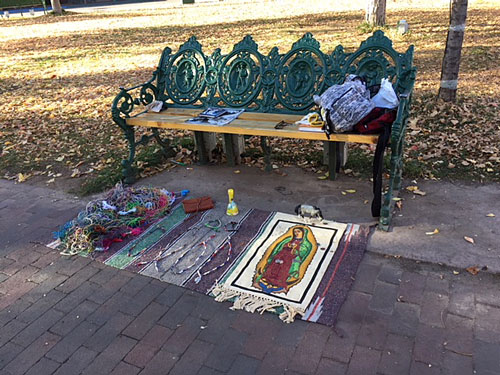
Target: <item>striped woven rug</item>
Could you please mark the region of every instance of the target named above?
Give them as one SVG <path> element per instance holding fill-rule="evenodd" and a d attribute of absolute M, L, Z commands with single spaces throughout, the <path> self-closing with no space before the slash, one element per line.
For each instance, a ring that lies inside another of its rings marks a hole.
<path fill-rule="evenodd" d="M 232 217 L 226 215 L 223 205 L 201 213 L 186 214 L 181 203 L 171 210 L 170 214 L 150 226 L 139 236 L 120 243 L 114 243 L 108 251 L 95 254 L 95 259 L 113 267 L 136 272 L 215 297 L 219 301 L 233 301 L 232 308 L 261 313 L 267 311 L 278 313 L 283 321 L 290 322 L 297 318 L 333 326 L 341 306 L 347 295 L 367 244 L 370 228 L 352 224 L 346 224 L 325 220 L 320 223 L 308 223 L 294 215 L 240 207 L 239 215 Z"/>

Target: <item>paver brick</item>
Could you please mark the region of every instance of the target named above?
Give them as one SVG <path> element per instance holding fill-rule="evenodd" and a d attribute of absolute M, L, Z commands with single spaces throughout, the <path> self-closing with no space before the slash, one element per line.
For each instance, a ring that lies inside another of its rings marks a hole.
<path fill-rule="evenodd" d="M 20 320 L 14 319 L 13 319 L 3 327 L 0 330 L 0 347 L 1 347 L 8 342 L 27 326 L 27 323 L 19 321 Z"/>
<path fill-rule="evenodd" d="M 138 341 L 122 335 L 115 338 L 107 348 L 95 358 L 91 364 L 87 367 L 83 373 L 83 375 L 88 375 L 109 374 L 136 344 Z"/>
<path fill-rule="evenodd" d="M 3 369 L 7 374 L 16 375 L 24 374 L 28 370 L 46 354 L 59 340 L 59 336 L 46 332 L 24 350 L 12 361 Z"/>
<path fill-rule="evenodd" d="M 110 298 L 122 287 L 127 284 L 131 277 L 127 275 L 120 272 L 118 273 L 101 288 L 98 288 L 95 293 L 91 294 L 88 299 L 99 304 L 103 304 Z"/>
<path fill-rule="evenodd" d="M 430 273 L 426 280 L 426 288 L 425 286 L 426 291 L 435 293 L 443 295 L 449 295 L 449 290 L 450 284 L 449 280 L 445 278 L 443 274 Z"/>
<path fill-rule="evenodd" d="M 42 271 L 32 276 L 31 281 L 39 283 L 39 285 L 34 288 L 24 296 L 29 302 L 34 303 L 43 297 L 44 297 L 67 279 L 67 276 L 55 274 L 56 275 L 51 276 L 43 272 L 44 277 L 38 279 L 38 275 L 42 275 Z"/>
<path fill-rule="evenodd" d="M 444 352 L 444 348 L 445 336 L 444 329 L 437 327 L 428 326 L 424 324 L 420 324 L 415 342 L 414 351 L 414 360 L 431 364 L 435 366 L 439 366 L 442 360 L 442 356 Z"/>
<path fill-rule="evenodd" d="M 51 332 L 63 336 L 69 333 L 92 313 L 95 311 L 98 305 L 90 301 L 85 300 L 73 310 L 64 316 L 51 328 Z"/>
<path fill-rule="evenodd" d="M 114 315 L 86 341 L 83 345 L 95 351 L 100 352 L 104 350 L 125 328 L 129 325 L 133 318 L 124 314 L 118 312 Z"/>
<path fill-rule="evenodd" d="M 381 269 L 380 265 L 374 265 L 366 262 L 362 262 L 359 266 L 355 276 L 355 280 L 353 284 L 352 289 L 353 290 L 365 293 L 371 294 L 373 293 L 374 285 L 376 279 Z"/>
<path fill-rule="evenodd" d="M 238 355 L 236 359 L 233 364 L 229 370 L 228 375 L 254 375 L 256 372 L 261 362 L 253 358 L 247 357 L 243 355 Z"/>
<path fill-rule="evenodd" d="M 135 295 L 140 291 L 148 284 L 149 284 L 151 280 L 149 277 L 142 275 L 137 274 L 133 274 L 131 278 L 125 285 L 120 288 L 120 291 L 131 296 Z"/>
<path fill-rule="evenodd" d="M 471 319 L 454 315 L 448 314 L 446 318 L 445 340 L 445 349 L 461 353 L 473 353 L 473 320 Z"/>
<path fill-rule="evenodd" d="M 199 333 L 198 338 L 202 340 L 213 343 L 218 343 L 222 340 L 223 336 L 232 324 L 240 312 L 241 311 L 232 311 L 228 309 L 221 311 L 221 313 L 216 315 L 211 319 L 207 322 L 203 324 L 204 329 Z"/>
<path fill-rule="evenodd" d="M 122 361 L 116 366 L 111 374 L 112 375 L 135 375 L 137 374 L 142 370 L 139 368 L 129 364 Z"/>
<path fill-rule="evenodd" d="M 344 321 L 353 323 L 357 323 L 361 324 L 363 322 L 364 316 L 370 302 L 372 296 L 368 294 L 354 291 L 350 291 L 343 305 L 342 306 L 338 316 L 338 321 Z"/>
<path fill-rule="evenodd" d="M 204 364 L 209 367 L 213 368 L 222 372 L 227 372 L 231 367 L 241 349 L 245 343 L 247 335 L 246 333 L 240 332 L 229 328 L 225 333 L 222 339 L 215 348 L 207 359 Z"/>
<path fill-rule="evenodd" d="M 418 305 L 407 303 L 396 302 L 394 311 L 388 331 L 392 333 L 404 335 L 412 337 L 416 335 L 419 324 L 420 312 L 420 308 Z"/>
<path fill-rule="evenodd" d="M 259 368 L 258 369 L 257 374 L 260 375 L 276 374 L 277 375 L 284 374 L 289 362 L 291 361 L 295 348 L 290 346 L 286 346 L 276 345 L 267 353 Z"/>
<path fill-rule="evenodd" d="M 444 355 L 443 363 L 442 365 L 443 375 L 464 375 L 473 374 L 473 362 L 471 357 L 458 354 L 453 352 L 447 351 Z"/>
<path fill-rule="evenodd" d="M 353 355 L 348 368 L 347 375 L 357 375 L 361 374 L 365 375 L 376 374 L 377 369 L 377 365 L 380 359 L 381 353 L 380 351 L 359 346 L 356 346 L 354 349 Z"/>
<path fill-rule="evenodd" d="M 21 297 L 14 302 L 6 308 L 0 311 L 0 328 L 2 327 L 15 318 L 22 312 L 32 305 L 30 302 Z"/>
<path fill-rule="evenodd" d="M 70 293 L 66 295 L 63 299 L 56 304 L 54 308 L 58 310 L 63 312 L 68 313 L 79 306 L 83 302 L 88 298 L 90 298 L 98 289 L 98 285 L 86 281 L 76 289 Z M 88 303 L 95 303 L 89 300 Z"/>
<path fill-rule="evenodd" d="M 59 266 L 57 268 L 57 272 L 64 275 L 68 276 L 72 276 L 83 268 L 93 260 L 88 257 L 75 256 L 70 258 L 60 258 L 59 262 Z"/>
<path fill-rule="evenodd" d="M 60 365 L 60 364 L 45 357 L 43 357 L 25 374 L 28 375 L 52 375 Z"/>
<path fill-rule="evenodd" d="M 391 316 L 378 312 L 374 311 L 372 312 L 368 312 L 365 316 L 365 318 L 360 331 L 356 342 L 358 345 L 372 348 L 382 350 L 386 342 L 388 328 L 392 320 Z"/>
<path fill-rule="evenodd" d="M 336 325 L 325 346 L 323 352 L 323 356 L 340 362 L 347 363 L 350 361 L 355 345 L 357 337 L 362 324 L 339 321 Z"/>
<path fill-rule="evenodd" d="M 398 287 L 399 286 L 383 282 L 377 281 L 376 280 L 374 292 L 369 304 L 369 309 L 371 310 L 380 312 L 386 314 L 392 314 L 396 300 L 397 300 Z"/>
<path fill-rule="evenodd" d="M 322 358 L 315 373 L 315 375 L 343 375 L 346 373 L 347 369 L 347 365 L 343 363 L 337 362 L 333 360 L 326 358 Z"/>
<path fill-rule="evenodd" d="M 50 292 L 41 298 L 36 302 L 17 316 L 17 319 L 27 323 L 31 323 L 37 319 L 47 311 L 52 308 L 55 304 L 65 296 L 65 294 L 56 290 L 51 290 Z"/>
<path fill-rule="evenodd" d="M 154 347 L 157 348 L 161 347 L 166 341 L 173 333 L 171 329 L 157 324 L 153 326 L 141 340 L 141 342 L 145 343 Z"/>
<path fill-rule="evenodd" d="M 130 315 L 137 316 L 165 289 L 157 285 L 151 284 L 146 284 L 146 286 L 133 296 L 133 303 L 128 304 L 124 304 L 120 306 L 120 311 Z M 162 309 L 162 311 L 166 311 L 166 309 Z"/>
<path fill-rule="evenodd" d="M 413 361 L 410 370 L 410 375 L 441 375 L 442 373 L 441 368 L 428 363 L 423 362 Z"/>
<path fill-rule="evenodd" d="M 24 329 L 15 336 L 11 341 L 21 346 L 26 347 L 34 341 L 40 336 L 47 331 L 62 318 L 63 314 L 60 312 L 53 309 L 50 309 L 42 315 L 37 319 L 31 323 Z"/>
<path fill-rule="evenodd" d="M 305 374 L 314 374 L 316 367 L 319 362 L 322 355 L 323 349 L 328 339 L 329 333 L 330 333 L 328 328 L 323 326 L 310 324 L 304 336 L 300 342 L 289 365 L 289 369 Z"/>
<path fill-rule="evenodd" d="M 21 352 L 25 349 L 24 348 L 20 346 L 10 342 L 8 342 L 8 343 L 0 347 L 0 370 L 3 368 L 11 361 Z"/>
<path fill-rule="evenodd" d="M 400 268 L 390 264 L 386 264 L 382 266 L 380 271 L 377 277 L 377 279 L 386 283 L 395 284 L 393 285 L 398 285 L 401 283 L 403 270 Z"/>
<path fill-rule="evenodd" d="M 162 348 L 170 353 L 178 356 L 182 355 L 195 339 L 202 330 L 201 328 L 203 325 L 203 321 L 200 320 L 193 317 L 188 317 L 174 332 L 165 343 Z"/>
<path fill-rule="evenodd" d="M 147 364 L 154 356 L 159 349 L 158 347 L 154 347 L 144 342 L 140 341 L 127 355 L 124 359 L 124 361 L 137 367 L 144 368 Z"/>
<path fill-rule="evenodd" d="M 474 345 L 474 369 L 477 374 L 498 374 L 500 367 L 500 344 L 494 344 L 477 340 L 475 340 Z"/>
<path fill-rule="evenodd" d="M 56 289 L 61 291 L 65 293 L 69 293 L 77 288 L 91 277 L 96 274 L 99 270 L 92 266 L 87 264 L 58 286 Z"/>
<path fill-rule="evenodd" d="M 408 374 L 410 369 L 412 353 L 414 343 L 413 339 L 407 337 L 391 334 L 390 334 L 387 339 L 385 347 L 382 353 L 380 364 L 379 362 L 378 372 L 385 375 L 395 375 Z"/>
<path fill-rule="evenodd" d="M 140 375 L 155 375 L 168 374 L 175 364 L 180 358 L 174 354 L 170 353 L 165 350 L 160 350 L 140 373 Z"/>
<path fill-rule="evenodd" d="M 75 329 L 61 339 L 45 356 L 56 361 L 60 363 L 64 363 L 67 359 L 71 357 L 74 352 L 90 337 L 95 333 L 98 327 L 86 321 L 82 321 Z"/>
<path fill-rule="evenodd" d="M 480 340 L 495 343 L 500 343 L 500 308 L 493 306 L 481 304 L 476 304 L 476 318 L 474 321 L 474 327 L 475 337 Z"/>
<path fill-rule="evenodd" d="M 448 295 L 439 294 L 432 292 L 425 292 L 421 307 L 420 314 L 420 321 L 425 324 L 433 326 L 444 327 L 445 325 L 446 316 L 449 300 Z"/>
<path fill-rule="evenodd" d="M 181 287 L 175 285 L 169 284 L 165 290 L 159 295 L 155 298 L 155 301 L 159 303 L 170 307 L 173 306 L 184 293 L 185 289 Z"/>
<path fill-rule="evenodd" d="M 475 303 L 474 292 L 472 286 L 461 283 L 453 283 L 451 286 L 451 291 L 449 304 L 448 311 L 453 314 L 467 317 L 474 318 L 475 314 Z"/>
<path fill-rule="evenodd" d="M 201 296 L 195 296 L 188 294 L 184 294 L 167 312 L 158 323 L 162 325 L 171 329 L 174 329 L 180 324 L 187 318 L 198 303 L 198 298 L 204 298 Z"/>
<path fill-rule="evenodd" d="M 103 304 L 96 309 L 87 319 L 89 321 L 93 323 L 98 325 L 102 325 L 107 322 L 115 316 L 120 312 L 120 308 L 125 305 L 135 303 L 131 297 L 120 292 L 115 294 Z"/>
<path fill-rule="evenodd" d="M 137 318 L 133 320 L 131 324 L 124 330 L 123 334 L 131 337 L 137 339 L 141 339 L 156 323 L 165 313 L 169 308 L 152 301 L 145 309 Z"/>
<path fill-rule="evenodd" d="M 69 360 L 62 365 L 55 373 L 54 375 L 70 375 L 79 374 L 91 363 L 98 353 L 89 349 L 85 347 L 81 346 L 69 359 Z"/>
<path fill-rule="evenodd" d="M 416 304 L 420 304 L 422 300 L 423 295 L 426 283 L 426 276 L 418 273 L 404 271 L 402 275 L 400 286 L 398 293 L 399 301 L 406 302 Z"/>

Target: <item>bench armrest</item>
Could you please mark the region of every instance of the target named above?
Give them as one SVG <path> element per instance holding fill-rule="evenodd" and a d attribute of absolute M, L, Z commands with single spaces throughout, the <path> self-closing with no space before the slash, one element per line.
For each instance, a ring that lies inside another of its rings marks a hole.
<path fill-rule="evenodd" d="M 411 89 L 399 95 L 400 101 L 397 109 L 397 113 L 396 118 L 392 125 L 391 134 L 391 145 L 399 145 L 402 136 L 404 136 L 407 118 L 409 117 L 409 109 L 410 105 Z"/>
<path fill-rule="evenodd" d="M 145 106 L 158 99 L 158 88 L 152 83 L 156 78 L 156 72 L 154 72 L 152 78 L 146 82 L 132 87 L 126 88 L 120 87 L 120 91 L 113 101 L 112 106 L 112 117 L 115 123 L 117 123 L 121 128 L 126 127 L 125 119 L 131 117 L 131 114 L 136 106 Z"/>

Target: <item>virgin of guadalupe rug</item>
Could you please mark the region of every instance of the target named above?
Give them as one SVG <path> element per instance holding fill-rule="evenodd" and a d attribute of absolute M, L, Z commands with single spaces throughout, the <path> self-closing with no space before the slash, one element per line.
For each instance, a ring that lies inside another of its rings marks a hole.
<path fill-rule="evenodd" d="M 174 202 L 164 217 L 152 222 L 138 235 L 123 236 L 123 241 L 110 243 L 106 251 L 95 251 L 89 255 L 95 259 L 113 267 L 129 270 L 215 297 L 217 301 L 232 301 L 232 308 L 261 313 L 268 311 L 277 313 L 284 322 L 291 322 L 296 318 L 333 326 L 339 310 L 347 295 L 367 244 L 370 228 L 352 224 L 345 224 L 324 220 L 313 225 L 294 215 L 240 207 L 240 214 L 234 218 L 225 214 L 225 205 L 220 204 L 208 211 L 186 214 L 181 204 Z M 80 255 L 89 256 L 85 251 Z"/>

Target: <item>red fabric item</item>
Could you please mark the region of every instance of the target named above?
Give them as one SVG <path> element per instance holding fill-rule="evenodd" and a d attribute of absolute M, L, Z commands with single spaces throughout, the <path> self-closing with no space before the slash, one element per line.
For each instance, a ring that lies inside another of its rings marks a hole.
<path fill-rule="evenodd" d="M 385 125 L 390 125 L 395 120 L 396 116 L 396 110 L 389 110 L 382 108 L 376 107 L 366 116 L 357 124 L 355 125 L 354 129 L 358 132 L 362 134 L 376 134 L 382 132 Z"/>

